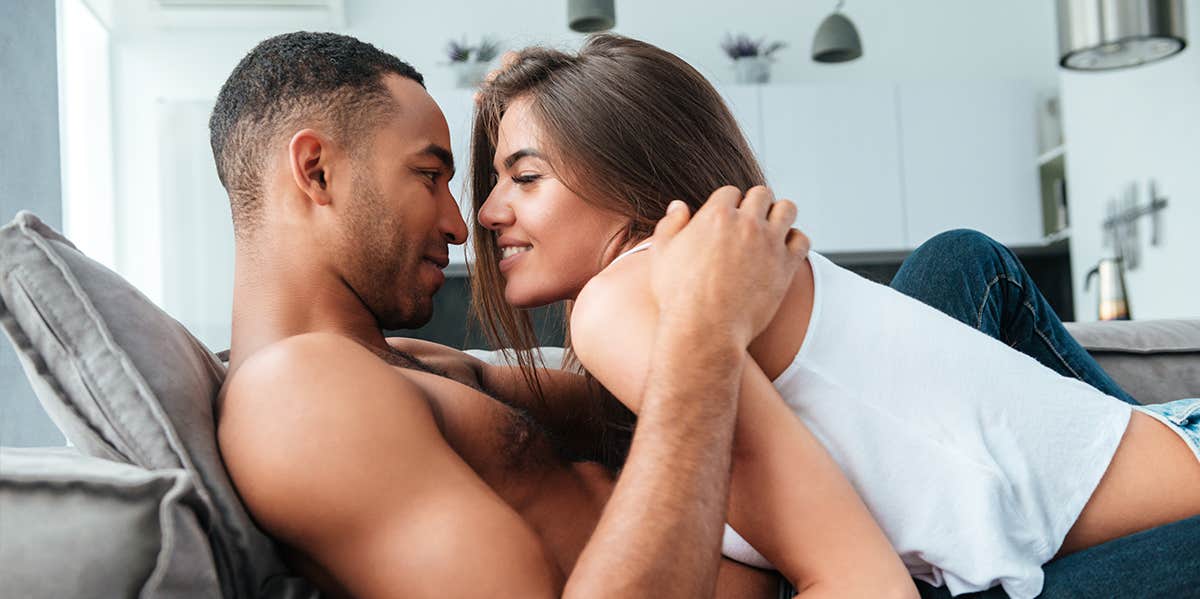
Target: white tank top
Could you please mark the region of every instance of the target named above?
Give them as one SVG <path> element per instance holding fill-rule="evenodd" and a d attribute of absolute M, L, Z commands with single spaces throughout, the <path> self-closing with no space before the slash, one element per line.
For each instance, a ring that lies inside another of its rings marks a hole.
<path fill-rule="evenodd" d="M 1054 556 L 1105 472 L 1128 425 L 1131 407 L 1077 380 L 1061 376 L 1032 359 L 922 303 L 838 267 L 819 254 L 810 252 L 815 288 L 814 306 L 806 337 L 791 365 L 772 382 L 787 403 L 823 444 L 852 483 L 913 576 L 958 594 L 983 590 L 999 584 L 1014 598 L 1036 597 L 1043 587 L 1042 565 Z M 727 525 L 723 554 L 759 568 L 771 565 Z"/>

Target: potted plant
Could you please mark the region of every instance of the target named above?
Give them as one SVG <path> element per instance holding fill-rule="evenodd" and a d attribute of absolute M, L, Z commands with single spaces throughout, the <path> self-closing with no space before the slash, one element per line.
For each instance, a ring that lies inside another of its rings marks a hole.
<path fill-rule="evenodd" d="M 721 43 L 721 47 L 730 58 L 734 60 L 734 66 L 736 82 L 743 84 L 757 84 L 768 83 L 770 76 L 770 64 L 775 53 L 786 46 L 785 42 L 778 41 L 767 43 L 764 37 L 756 40 L 744 34 L 727 34 L 725 40 Z"/>
<path fill-rule="evenodd" d="M 500 45 L 497 41 L 484 38 L 478 46 L 469 46 L 464 37 L 463 41 L 451 40 L 446 47 L 446 55 L 456 73 L 456 85 L 460 88 L 471 88 L 476 87 L 481 83 L 489 68 L 489 64 L 499 53 Z"/>

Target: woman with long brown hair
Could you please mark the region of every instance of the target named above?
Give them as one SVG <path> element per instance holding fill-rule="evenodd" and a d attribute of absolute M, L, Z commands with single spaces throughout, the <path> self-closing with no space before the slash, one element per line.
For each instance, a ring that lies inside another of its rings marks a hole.
<path fill-rule="evenodd" d="M 909 575 L 960 593 L 1001 585 L 1011 597 L 1035 597 L 1042 589 L 1042 564 L 1057 556 L 1200 513 L 1200 399 L 1137 409 L 1112 396 L 1121 393 L 1072 341 L 1061 340 L 1051 353 L 1073 355 L 1066 371 L 1095 370 L 1104 392 L 1061 374 L 911 298 L 860 278 L 813 252 L 768 327 L 751 345 L 744 361 L 731 489 L 726 554 L 754 565 L 774 566 L 807 596 L 885 596 L 914 594 Z M 536 340 L 523 309 L 567 300 L 570 312 L 570 345 L 583 368 L 628 409 L 637 412 L 658 314 L 647 284 L 653 227 L 675 199 L 694 210 L 715 189 L 728 185 L 748 191 L 746 201 L 770 202 L 763 174 L 731 114 L 714 88 L 683 60 L 652 45 L 613 35 L 592 36 L 576 55 L 537 47 L 526 49 L 482 88 L 474 126 L 469 185 L 475 212 L 472 299 L 489 333 L 499 343 L 516 348 L 530 387 L 539 388 L 531 352 Z M 976 233 L 964 238 L 989 248 Z M 1062 327 L 1052 316 L 1039 326 Z"/>

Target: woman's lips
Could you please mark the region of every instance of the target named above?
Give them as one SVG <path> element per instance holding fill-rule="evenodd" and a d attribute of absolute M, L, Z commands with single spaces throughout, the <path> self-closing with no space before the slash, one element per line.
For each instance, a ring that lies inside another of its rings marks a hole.
<path fill-rule="evenodd" d="M 501 249 L 501 255 L 503 256 L 498 265 L 501 273 L 505 273 L 510 270 L 524 256 L 532 250 L 531 246 L 520 246 L 529 249 L 523 249 L 519 251 L 510 250 L 508 247 L 518 247 L 516 246 L 509 246 Z"/>

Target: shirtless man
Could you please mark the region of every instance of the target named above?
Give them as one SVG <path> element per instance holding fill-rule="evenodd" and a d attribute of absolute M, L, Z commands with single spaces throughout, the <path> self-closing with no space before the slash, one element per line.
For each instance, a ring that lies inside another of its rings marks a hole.
<path fill-rule="evenodd" d="M 448 244 L 464 242 L 467 230 L 447 184 L 455 168 L 446 121 L 411 66 L 351 37 L 297 32 L 266 40 L 243 59 L 220 91 L 210 126 L 219 175 L 230 196 L 237 245 L 231 372 L 220 400 L 218 436 L 224 459 L 243 500 L 259 524 L 281 543 L 290 564 L 331 595 L 368 598 L 485 596 L 773 597 L 778 577 L 721 558 L 719 549 L 728 489 L 731 444 L 742 353 L 774 312 L 805 248 L 801 237 L 787 234 L 795 206 L 772 202 L 767 191 L 720 189 L 690 223 L 686 210 L 672 212 L 658 228 L 654 284 L 661 306 L 678 297 L 657 331 L 649 387 L 621 478 L 594 462 L 568 460 L 565 455 L 597 455 L 603 428 L 578 407 L 589 398 L 581 377 L 559 372 L 547 381 L 547 402 L 536 401 L 515 369 L 489 366 L 440 345 L 384 338 L 381 329 L 415 328 L 430 319 L 432 296 L 444 280 Z"/>

